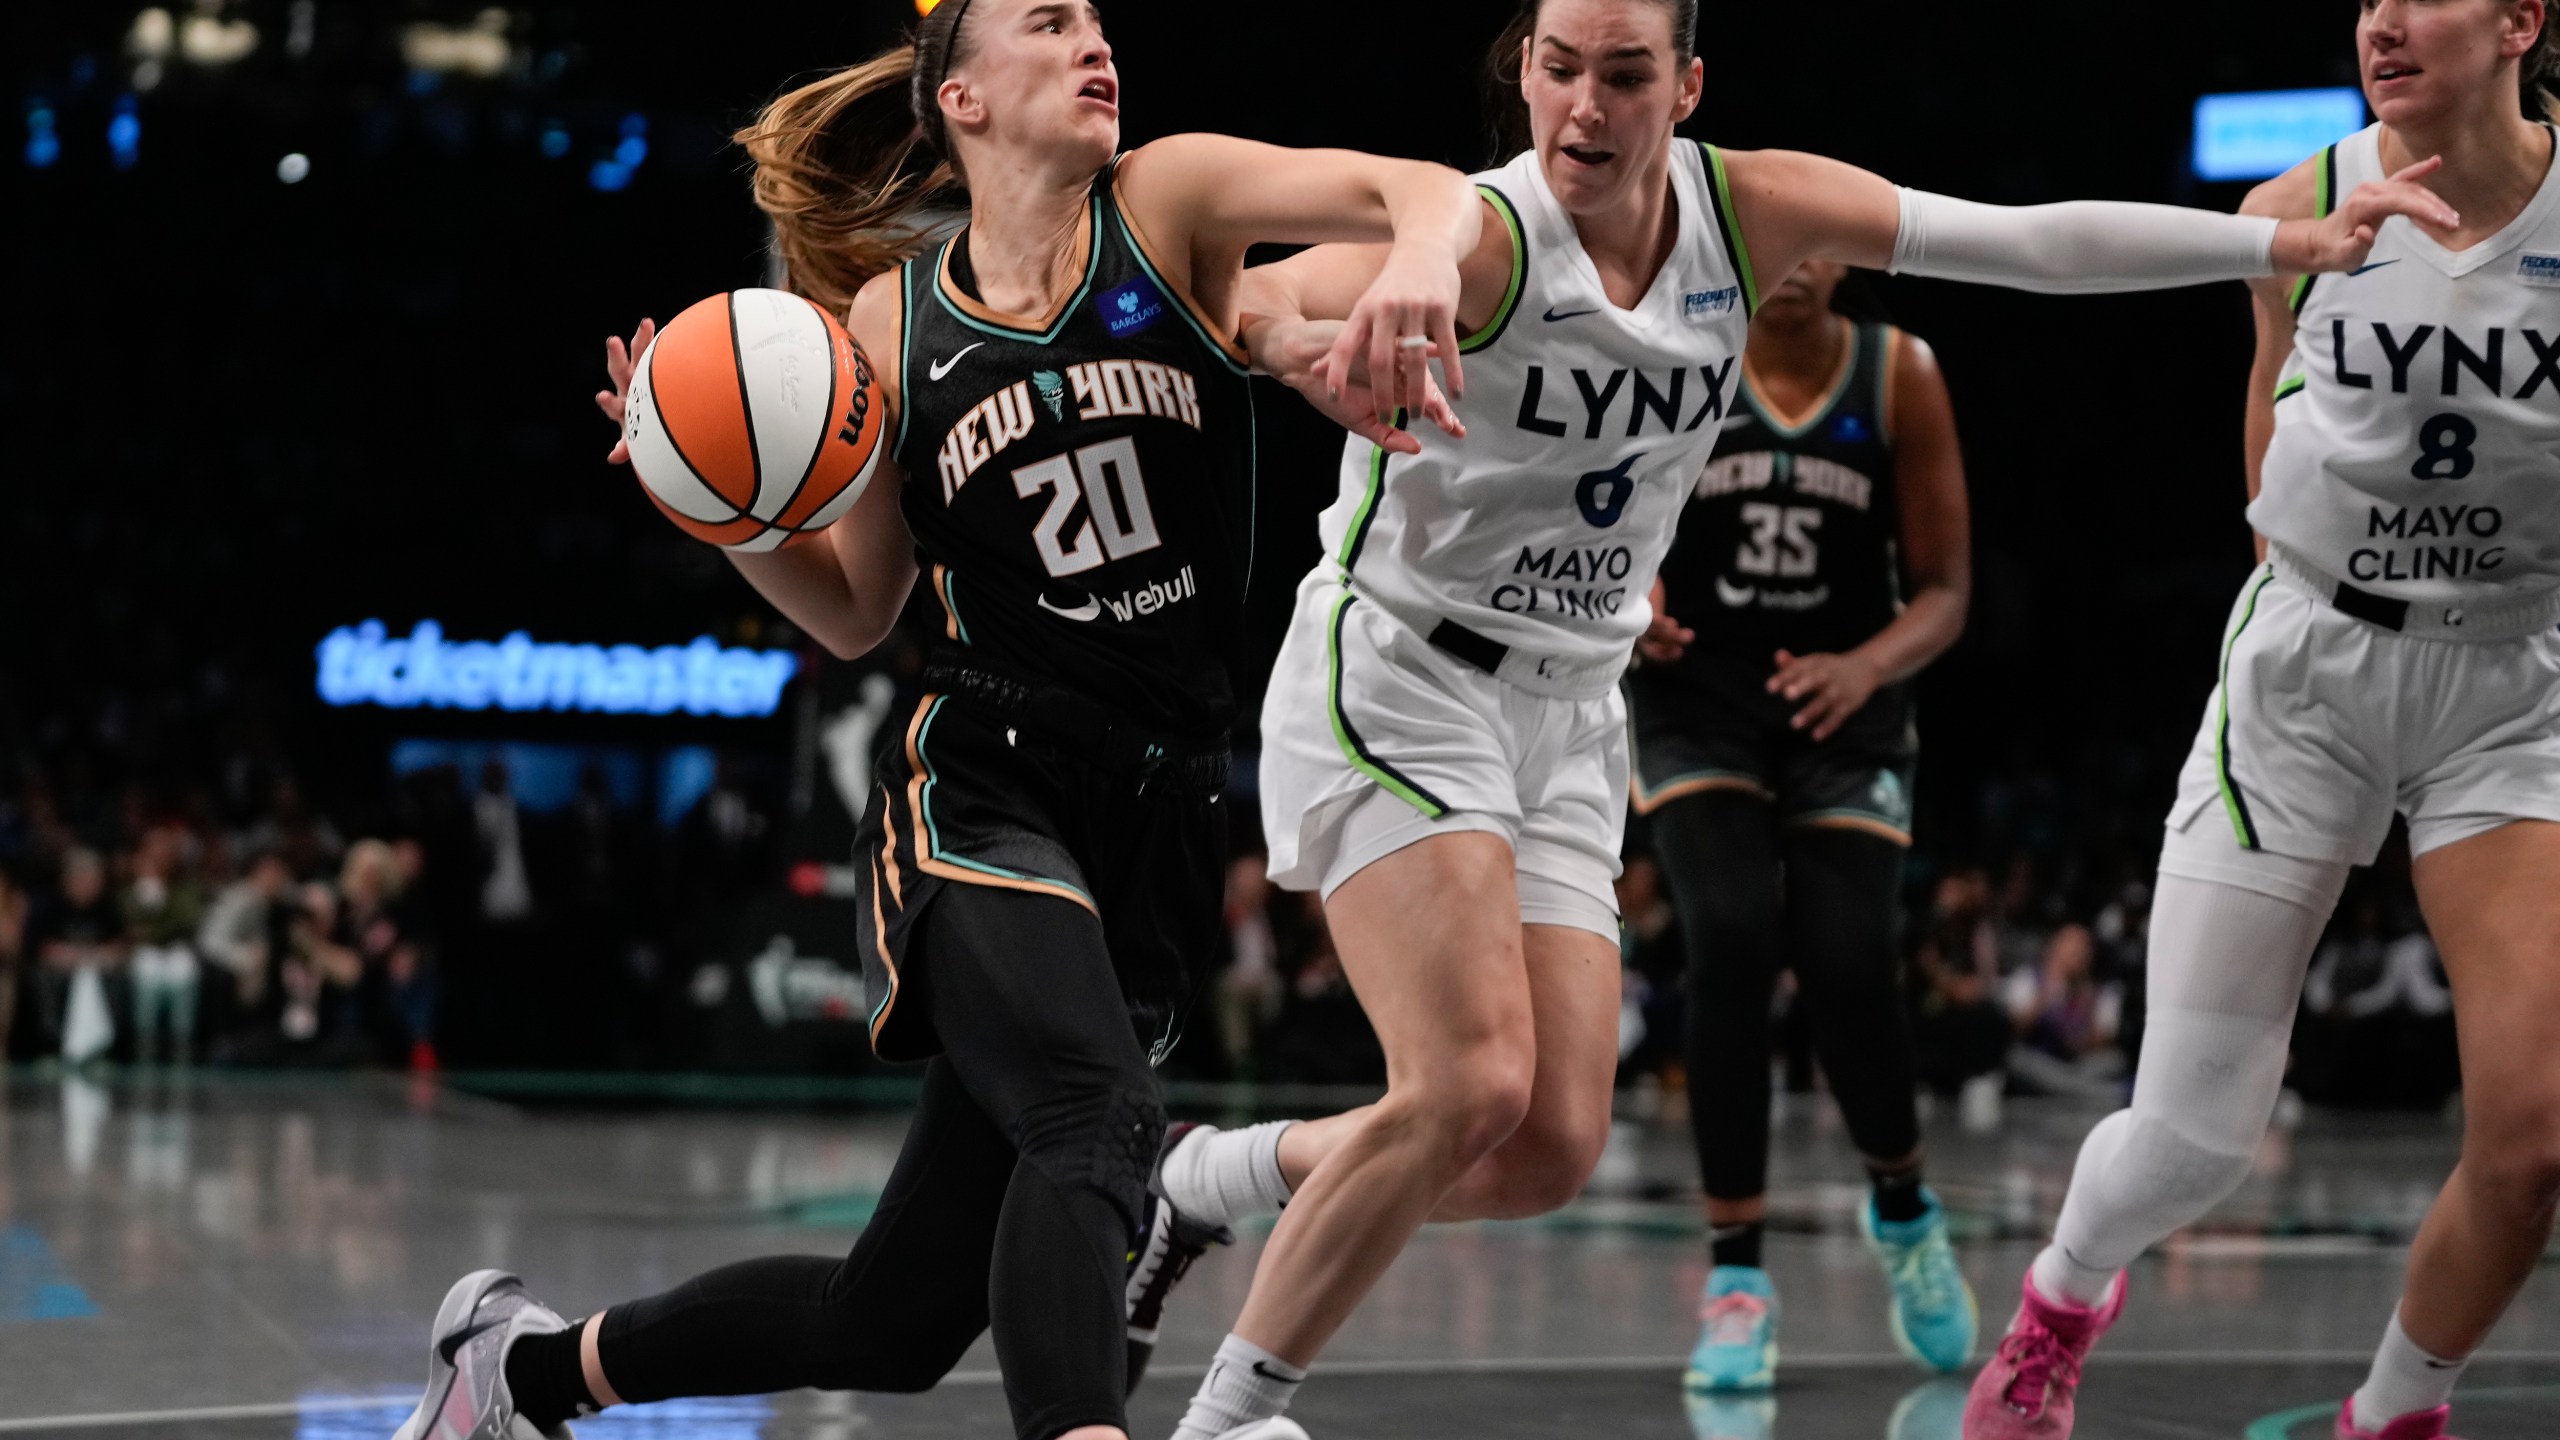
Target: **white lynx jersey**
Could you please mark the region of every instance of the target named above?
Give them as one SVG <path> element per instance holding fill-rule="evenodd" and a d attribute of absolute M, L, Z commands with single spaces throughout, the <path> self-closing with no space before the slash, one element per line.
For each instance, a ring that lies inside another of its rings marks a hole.
<path fill-rule="evenodd" d="M 1319 521 L 1328 560 L 1350 589 L 1427 637 L 1448 621 L 1505 650 L 1497 673 L 1547 694 L 1596 694 L 1612 687 L 1650 617 L 1648 589 L 1729 410 L 1740 406 L 1740 360 L 1757 295 L 1715 149 L 1675 140 L 1671 168 L 1680 237 L 1648 293 L 1631 311 L 1614 306 L 1532 152 L 1475 179 L 1513 233 L 1514 287 L 1488 325 L 1461 345 L 1467 382 L 1464 441 L 1417 422 L 1420 455 L 1391 455 L 1356 439 L 1346 447 L 1340 495 Z"/>
<path fill-rule="evenodd" d="M 2504 230 L 2461 252 L 2449 251 L 2403 217 L 2386 220 L 2367 263 L 2358 271 L 2306 279 L 2293 292 L 2298 336 L 2276 396 L 2276 426 L 2250 522 L 2271 541 L 2336 579 L 2392 600 L 2480 609 L 2530 601 L 2560 587 L 2560 164 L 2525 208 Z M 2321 215 L 2358 184 L 2384 178 L 2378 125 L 2343 141 L 2324 155 L 2318 196 Z"/>

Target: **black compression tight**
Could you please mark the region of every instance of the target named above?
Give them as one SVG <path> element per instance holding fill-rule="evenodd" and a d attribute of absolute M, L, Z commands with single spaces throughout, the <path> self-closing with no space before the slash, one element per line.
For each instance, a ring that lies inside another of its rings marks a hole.
<path fill-rule="evenodd" d="M 1904 848 L 1880 836 L 1841 827 L 1778 825 L 1770 802 L 1747 793 L 1712 791 L 1676 800 L 1651 817 L 1653 833 L 1683 926 L 1688 958 L 1687 1079 L 1705 1193 L 1717 1199 L 1748 1200 L 1766 1192 L 1769 1132 L 1772 995 L 1780 970 L 1792 967 L 1811 1016 L 1815 1050 L 1857 1149 L 1872 1162 L 1896 1163 L 1918 1149 L 1913 1044 L 1897 981 L 1896 917 Z"/>
<path fill-rule="evenodd" d="M 782 1256 L 735 1263 L 605 1313 L 598 1352 L 607 1381 L 624 1401 L 773 1392 L 800 1387 L 897 1392 L 931 1389 L 990 1326 L 1020 1440 L 1044 1440 L 1083 1425 L 1123 1427 L 1125 1258 L 1134 1244 L 1143 1183 L 1163 1127 L 1152 1075 L 1128 1018 L 1097 921 L 1062 899 L 955 884 L 933 901 L 916 976 L 946 1052 L 928 1066 L 922 1101 L 874 1217 L 846 1257 Z"/>

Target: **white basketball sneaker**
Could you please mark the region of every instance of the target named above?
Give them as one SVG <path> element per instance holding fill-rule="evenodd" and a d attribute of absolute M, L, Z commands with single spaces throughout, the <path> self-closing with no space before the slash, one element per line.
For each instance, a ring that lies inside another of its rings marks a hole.
<path fill-rule="evenodd" d="M 1310 1440 L 1308 1432 L 1294 1420 L 1284 1416 L 1258 1421 L 1223 1432 L 1216 1440 Z"/>
<path fill-rule="evenodd" d="M 472 1272 L 455 1283 L 441 1303 L 432 1332 L 428 1383 L 419 1405 L 396 1432 L 392 1440 L 573 1440 L 566 1423 L 545 1433 L 517 1412 L 503 1372 L 507 1353 L 519 1335 L 562 1332 L 569 1322 L 531 1298 L 515 1275 L 491 1269 Z"/>

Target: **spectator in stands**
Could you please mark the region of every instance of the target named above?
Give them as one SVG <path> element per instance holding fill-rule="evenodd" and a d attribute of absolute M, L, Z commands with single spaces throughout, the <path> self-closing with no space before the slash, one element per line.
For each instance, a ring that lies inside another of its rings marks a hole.
<path fill-rule="evenodd" d="M 359 965 L 360 1008 L 375 1059 L 430 1070 L 436 1065 L 432 1044 L 435 997 L 434 982 L 412 940 L 403 931 L 398 904 L 401 876 L 394 847 L 378 839 L 363 839 L 349 847 L 338 884 L 338 905 L 331 942 L 335 948 L 353 953 Z"/>
<path fill-rule="evenodd" d="M 207 1006 L 218 1053 L 222 1054 L 256 1022 L 264 1033 L 273 1034 L 279 1002 L 274 969 L 288 942 L 290 869 L 280 854 L 258 852 L 245 875 L 222 890 L 209 908 L 198 935 L 198 950 L 213 968 L 208 972 L 211 1003 Z"/>
<path fill-rule="evenodd" d="M 1269 915 L 1273 892 L 1267 876 L 1267 856 L 1251 851 L 1232 859 L 1227 870 L 1224 916 L 1229 940 L 1228 962 L 1215 981 L 1214 1003 L 1221 1045 L 1235 1079 L 1250 1081 L 1259 1074 L 1258 1035 L 1280 1012 L 1283 985 L 1277 966 L 1277 943 Z"/>
<path fill-rule="evenodd" d="M 347 1063 L 362 1059 L 365 1051 L 358 1004 L 364 964 L 355 949 L 337 941 L 340 907 L 331 885 L 314 881 L 299 887 L 287 926 L 288 941 L 278 971 L 281 1010 L 278 1028 L 286 1058 L 312 1063 Z"/>
<path fill-rule="evenodd" d="M 1997 997 L 2001 960 L 1999 931 L 1990 915 L 1991 889 L 1987 873 L 1978 866 L 1960 866 L 1942 877 L 1934 893 L 1932 909 L 1915 950 L 1909 979 L 1914 991 L 1914 1032 L 1922 1081 L 1940 1094 L 1964 1094 L 1968 1119 L 1979 1124 L 1996 1119 L 2012 1026 Z"/>
<path fill-rule="evenodd" d="M 0 1064 L 5 1064 L 10 1052 L 20 984 L 30 901 L 27 895 L 4 870 L 0 870 Z"/>
<path fill-rule="evenodd" d="M 2005 1003 L 2022 1044 L 2031 1052 L 2071 1067 L 2085 1067 L 2086 1062 L 2114 1059 L 2112 1047 L 2121 1013 L 2121 988 L 2100 980 L 2096 972 L 2097 946 L 2088 927 L 2070 922 L 2053 931 L 2035 965 L 2011 975 L 2004 986 Z"/>
<path fill-rule="evenodd" d="M 289 776 L 278 779 L 272 788 L 269 812 L 251 826 L 244 840 L 252 851 L 272 851 L 282 856 L 296 877 L 324 875 L 336 863 L 344 848 L 343 837 L 331 821 L 311 807 L 297 782 Z"/>
<path fill-rule="evenodd" d="M 113 1013 L 112 993 L 120 984 L 128 943 L 122 916 L 109 890 L 105 865 L 95 851 L 75 846 L 63 855 L 57 892 L 32 917 L 25 945 L 35 962 L 36 995 L 43 1054 L 63 1053 L 67 1013 L 82 972 L 92 972 L 100 983 L 114 979 L 120 983 L 110 989 L 109 1013 Z M 79 1061 L 90 1056 L 76 1053 L 65 1057 Z"/>
<path fill-rule="evenodd" d="M 161 1053 L 162 1039 L 171 1062 L 184 1063 L 192 1058 L 197 1023 L 200 963 L 194 945 L 205 915 L 202 888 L 182 864 L 188 836 L 173 825 L 145 830 L 131 860 L 131 876 L 122 895 L 123 918 L 132 946 L 132 981 L 136 1058 L 147 1063 Z"/>

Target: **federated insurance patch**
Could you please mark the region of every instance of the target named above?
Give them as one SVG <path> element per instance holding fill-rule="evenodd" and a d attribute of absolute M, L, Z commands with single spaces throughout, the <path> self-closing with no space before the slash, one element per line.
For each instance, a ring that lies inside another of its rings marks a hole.
<path fill-rule="evenodd" d="M 2529 253 L 2520 258 L 2517 277 L 2521 283 L 2540 288 L 2560 288 L 2560 255 Z"/>

